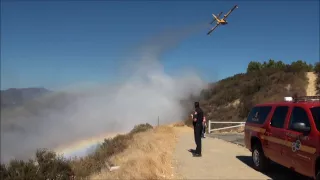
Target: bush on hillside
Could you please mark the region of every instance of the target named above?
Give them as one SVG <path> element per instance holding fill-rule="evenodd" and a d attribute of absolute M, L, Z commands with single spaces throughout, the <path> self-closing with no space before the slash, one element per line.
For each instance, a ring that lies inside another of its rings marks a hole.
<path fill-rule="evenodd" d="M 130 132 L 130 134 L 133 134 L 146 131 L 153 128 L 153 126 L 147 123 L 145 124 L 140 124 L 135 126 Z"/>
<path fill-rule="evenodd" d="M 249 63 L 247 69 L 247 73 L 252 72 L 261 71 L 259 70 L 270 68 L 274 69 L 285 70 L 286 68 L 286 64 L 281 61 L 275 61 L 271 59 L 267 62 L 263 62 L 263 63 L 252 61 Z"/>
<path fill-rule="evenodd" d="M 8 166 L 7 168 L 5 165 L 1 165 L 1 179 L 29 179 L 27 180 L 36 179 L 40 179 L 41 175 L 37 173 L 38 168 L 37 167 L 32 160 L 26 162 L 17 160 L 12 160 Z"/>
<path fill-rule="evenodd" d="M 48 151 L 44 149 L 36 151 L 36 161 L 38 165 L 38 173 L 36 174 L 40 174 L 41 179 L 66 179 L 71 176 L 73 175 L 73 173 L 69 163 L 66 159 L 60 156 L 57 156 L 56 153 Z"/>
<path fill-rule="evenodd" d="M 58 156 L 53 152 L 45 150 L 38 150 L 36 153 L 36 160 L 23 161 L 21 160 L 13 160 L 6 166 L 2 164 L 1 167 L 1 179 L 55 179 L 59 180 L 60 179 L 67 179 L 73 175 L 72 170 L 70 166 L 69 161 L 63 158 Z"/>
<path fill-rule="evenodd" d="M 289 65 L 290 71 L 291 72 L 312 72 L 314 68 L 313 65 L 309 64 L 309 66 L 306 62 L 300 60 L 292 62 L 290 66 Z"/>
<path fill-rule="evenodd" d="M 0 169 L 0 178 L 4 180 L 11 179 L 24 179 L 28 180 L 57 179 L 55 180 L 75 178 L 77 179 L 82 178 L 86 178 L 93 173 L 98 172 L 104 167 L 106 162 L 111 156 L 119 153 L 123 151 L 129 144 L 132 139 L 134 134 L 146 131 L 149 129 L 154 128 L 149 124 L 141 124 L 134 127 L 130 133 L 123 135 L 119 135 L 113 138 L 105 139 L 103 143 L 92 153 L 87 156 L 80 158 L 66 159 L 62 157 L 56 155 L 56 153 L 45 149 L 39 150 L 36 152 L 36 156 L 35 160 L 24 161 L 20 160 L 12 160 L 8 165 L 1 164 Z"/>

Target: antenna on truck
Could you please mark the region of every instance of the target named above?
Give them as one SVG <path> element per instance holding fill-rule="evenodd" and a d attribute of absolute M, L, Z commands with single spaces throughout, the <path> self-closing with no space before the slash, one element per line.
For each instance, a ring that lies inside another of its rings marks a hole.
<path fill-rule="evenodd" d="M 294 97 L 284 97 L 284 101 L 289 102 L 312 102 L 319 101 L 320 103 L 320 96 L 298 96 L 300 97 L 296 96 Z"/>

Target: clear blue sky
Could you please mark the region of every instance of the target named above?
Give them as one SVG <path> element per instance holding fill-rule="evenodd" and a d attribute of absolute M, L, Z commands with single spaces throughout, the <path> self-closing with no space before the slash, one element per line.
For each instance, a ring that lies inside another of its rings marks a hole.
<path fill-rule="evenodd" d="M 179 46 L 162 56 L 162 61 L 166 72 L 171 73 L 178 69 L 190 66 L 196 67 L 207 81 L 217 80 L 246 70 L 247 63 L 251 61 L 264 61 L 270 59 L 281 60 L 287 63 L 301 59 L 313 64 L 319 60 L 319 1 L 241 1 L 187 1 L 163 2 L 141 1 L 137 2 L 79 1 L 48 1 L 44 2 L 36 1 L 31 2 L 15 1 L 11 2 L 7 1 L 1 3 L 1 89 L 6 89 L 12 87 L 24 87 L 39 86 L 49 88 L 54 88 L 77 82 L 88 81 L 92 82 L 113 81 L 117 80 L 117 70 L 127 52 L 142 41 L 167 28 L 188 26 L 200 22 L 211 22 L 211 13 L 226 12 L 237 3 L 239 7 L 228 17 L 229 25 L 221 26 L 210 36 L 205 36 L 211 25 L 184 40 Z"/>

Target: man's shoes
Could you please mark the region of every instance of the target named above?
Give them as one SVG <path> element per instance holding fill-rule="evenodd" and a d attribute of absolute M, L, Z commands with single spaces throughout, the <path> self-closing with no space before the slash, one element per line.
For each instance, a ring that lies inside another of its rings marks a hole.
<path fill-rule="evenodd" d="M 202 157 L 202 154 L 195 153 L 194 152 L 193 157 Z"/>

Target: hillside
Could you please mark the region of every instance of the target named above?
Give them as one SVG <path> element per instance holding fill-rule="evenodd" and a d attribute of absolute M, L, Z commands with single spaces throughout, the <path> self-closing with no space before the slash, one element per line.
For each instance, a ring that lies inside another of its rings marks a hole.
<path fill-rule="evenodd" d="M 290 64 L 286 64 L 280 61 L 269 60 L 269 61 L 261 63 L 252 61 L 248 65 L 246 73 L 237 74 L 217 82 L 210 84 L 208 89 L 203 90 L 201 94 L 198 98 L 205 113 L 206 113 L 207 119 L 218 121 L 241 121 L 245 119 L 251 108 L 254 104 L 275 101 L 282 101 L 284 96 L 290 96 L 297 94 L 300 96 L 307 95 L 305 90 L 308 84 L 308 79 L 305 73 L 314 71 L 319 72 L 319 62 L 314 66 L 300 60 L 293 62 Z M 315 81 L 319 84 L 320 78 Z M 318 93 L 320 89 L 318 85 Z M 220 125 L 216 125 L 217 128 Z"/>
<path fill-rule="evenodd" d="M 52 92 L 44 88 L 19 88 L 21 89 L 15 88 L 11 88 L 6 90 L 1 90 L 1 108 L 14 107 L 16 107 L 22 105 L 28 101 L 41 96 L 47 93 Z"/>

